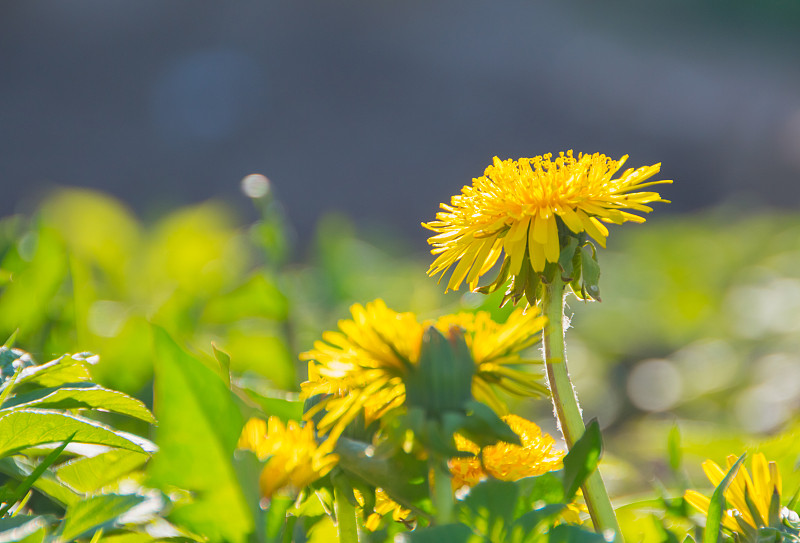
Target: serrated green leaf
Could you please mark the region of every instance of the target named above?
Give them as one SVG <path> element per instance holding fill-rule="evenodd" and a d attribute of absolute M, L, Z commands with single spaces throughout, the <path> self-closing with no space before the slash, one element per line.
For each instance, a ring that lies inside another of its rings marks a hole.
<path fill-rule="evenodd" d="M 30 409 L 24 409 L 0 415 L 0 457 L 9 455 L 23 449 L 50 443 L 57 443 L 65 440 L 74 434 L 73 442 L 96 444 L 140 452 L 152 451 L 152 444 L 145 439 L 115 430 L 98 422 L 75 415 L 54 411 Z"/>
<path fill-rule="evenodd" d="M 703 539 L 703 543 L 717 543 L 721 536 L 721 527 L 725 506 L 725 499 L 724 494 L 731 482 L 735 477 L 746 456 L 744 452 L 734 464 L 720 483 L 716 488 L 711 498 L 707 514 L 706 526 L 704 532 Z"/>
<path fill-rule="evenodd" d="M 577 491 L 589 475 L 595 470 L 602 451 L 602 436 L 597 422 L 594 418 L 587 426 L 583 435 L 573 446 L 569 453 L 564 457 L 563 464 L 565 501 L 572 501 Z"/>
<path fill-rule="evenodd" d="M 47 363 L 24 368 L 15 385 L 21 387 L 25 384 L 28 388 L 37 387 L 56 387 L 68 383 L 75 383 L 91 381 L 90 367 L 92 354 L 84 353 L 73 355 L 64 355 Z"/>
<path fill-rule="evenodd" d="M 193 492 L 194 496 L 192 503 L 176 505 L 170 517 L 175 522 L 216 541 L 244 542 L 254 530 L 253 519 L 236 477 L 231 461 L 244 422 L 232 393 L 215 372 L 180 348 L 163 329 L 153 326 L 155 354 L 155 411 L 159 422 L 156 439 L 160 449 L 148 466 L 148 473 L 151 483 L 166 491 L 176 486 Z"/>
<path fill-rule="evenodd" d="M 0 543 L 39 543 L 43 541 L 46 534 L 47 528 L 53 520 L 51 516 L 36 516 L 16 515 L 16 516 L 0 519 Z"/>
<path fill-rule="evenodd" d="M 102 494 L 104 495 L 93 496 L 78 502 L 68 507 L 63 521 L 56 535 L 55 543 L 72 541 L 84 534 L 91 533 L 103 527 L 112 526 L 124 514 L 144 500 L 142 496 L 134 495 Z"/>
<path fill-rule="evenodd" d="M 110 484 L 140 467 L 149 459 L 149 455 L 138 452 L 116 449 L 90 457 L 80 457 L 61 464 L 55 471 L 57 478 L 76 490 L 83 492 L 93 492 Z"/>
<path fill-rule="evenodd" d="M 42 389 L 16 396 L 6 402 L 0 409 L 0 413 L 16 410 L 31 408 L 44 409 L 95 409 L 127 415 L 152 424 L 156 422 L 154 417 L 142 402 L 123 393 L 105 388 L 99 385 L 93 385 L 86 382 L 85 386 L 70 386 Z"/>

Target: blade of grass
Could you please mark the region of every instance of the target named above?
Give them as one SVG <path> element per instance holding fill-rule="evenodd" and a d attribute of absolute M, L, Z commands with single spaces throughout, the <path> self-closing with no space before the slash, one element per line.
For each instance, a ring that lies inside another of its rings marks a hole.
<path fill-rule="evenodd" d="M 740 466 L 746 457 L 746 453 L 743 453 L 737 460 L 714 491 L 709 506 L 706 525 L 703 538 L 703 543 L 717 543 L 720 539 L 722 517 L 725 507 L 725 499 L 724 494 L 733 479 L 736 475 Z"/>
<path fill-rule="evenodd" d="M 35 482 L 45 471 L 49 467 L 54 463 L 66 447 L 72 440 L 75 436 L 75 432 L 65 440 L 45 457 L 45 458 L 16 489 L 6 505 L 0 511 L 0 517 L 3 517 L 13 505 L 23 497 L 32 487 Z"/>

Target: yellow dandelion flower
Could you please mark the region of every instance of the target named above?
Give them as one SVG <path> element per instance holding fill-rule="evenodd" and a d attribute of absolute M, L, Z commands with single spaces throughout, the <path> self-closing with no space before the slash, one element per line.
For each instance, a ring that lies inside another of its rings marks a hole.
<path fill-rule="evenodd" d="M 746 529 L 737 519 L 754 529 L 770 525 L 769 519 L 770 505 L 775 494 L 780 504 L 781 486 L 781 478 L 776 462 L 768 462 L 762 453 L 756 453 L 752 459 L 752 477 L 742 465 L 724 494 L 727 503 L 730 508 L 726 510 L 722 521 L 725 528 L 743 535 Z M 712 461 L 707 459 L 702 465 L 705 474 L 715 487 L 719 485 L 726 473 L 735 463 L 737 458 L 731 454 L 727 459 L 727 471 Z M 711 499 L 693 490 L 687 490 L 684 496 L 685 500 L 698 510 L 707 515 Z"/>
<path fill-rule="evenodd" d="M 543 328 L 544 320 L 534 308 L 526 313 L 515 310 L 504 324 L 495 323 L 486 312 L 449 315 L 435 321 L 419 322 L 413 313 L 398 313 L 388 308 L 382 300 L 376 300 L 363 306 L 356 304 L 351 307 L 352 319 L 339 321 L 339 332 L 326 332 L 311 351 L 301 354 L 300 358 L 309 362 L 309 379 L 301 385 L 302 397 L 307 398 L 322 394 L 330 395 L 306 414 L 309 418 L 324 409 L 326 413 L 316 426 L 325 433 L 334 428 L 330 435 L 334 440 L 360 412 L 364 412 L 367 425 L 405 402 L 404 376 L 418 363 L 423 333 L 426 326 L 431 325 L 446 333 L 453 326 L 463 327 L 465 339 L 477 368 L 472 387 L 474 396 L 497 410 L 503 410 L 503 404 L 491 386 L 496 386 L 517 394 L 532 395 L 546 395 L 547 389 L 542 383 L 542 375 L 524 371 L 523 366 L 542 362 L 523 358 L 521 353 L 536 342 L 535 334 Z"/>
<path fill-rule="evenodd" d="M 455 435 L 456 446 L 458 450 L 475 454 L 475 457 L 457 458 L 451 459 L 448 464 L 452 477 L 453 488 L 456 490 L 466 485 L 470 487 L 489 477 L 506 481 L 513 481 L 526 477 L 535 476 L 561 468 L 565 453 L 555 448 L 555 440 L 550 436 L 542 432 L 538 425 L 519 416 L 511 414 L 501 417 L 520 438 L 521 446 L 502 442 L 487 446 L 481 450 L 476 444 L 458 434 Z"/>
<path fill-rule="evenodd" d="M 422 225 L 437 233 L 428 240 L 433 247 L 432 253 L 437 256 L 428 271 L 429 275 L 444 274 L 451 266 L 456 265 L 448 283 L 447 289 L 457 290 L 464 280 L 473 291 L 480 277 L 489 271 L 503 253 L 508 275 L 516 277 L 523 273 L 523 262 L 537 272 L 542 272 L 547 262 L 558 262 L 564 236 L 570 231 L 575 234 L 586 233 L 604 247 L 608 231 L 603 223 L 644 222 L 644 218 L 629 211 L 648 213 L 653 210 L 645 204 L 665 201 L 656 192 L 632 192 L 645 187 L 670 181 L 644 182 L 659 172 L 660 164 L 627 170 L 614 177 L 626 161 L 627 155 L 616 161 L 602 154 L 580 154 L 576 157 L 569 151 L 552 160 L 550 154 L 516 160 L 500 160 L 497 156 L 482 177 L 473 179 L 472 185 L 463 187 L 461 193 L 452 197 L 450 205 L 441 204 L 442 212 L 437 213 L 436 220 Z"/>
<path fill-rule="evenodd" d="M 388 513 L 392 513 L 392 519 L 397 522 L 401 522 L 406 520 L 411 516 L 411 511 L 403 507 L 389 497 L 383 489 L 377 488 L 375 491 L 375 503 L 373 512 L 367 517 L 364 527 L 370 531 L 376 531 L 380 526 L 381 519 Z M 363 507 L 365 503 L 364 498 L 358 490 L 354 488 L 354 495 L 359 505 Z"/>
<path fill-rule="evenodd" d="M 287 488 L 293 492 L 297 492 L 328 473 L 339 459 L 324 446 L 318 445 L 314 437 L 314 429 L 312 424 L 308 423 L 303 426 L 294 421 L 289 421 L 285 427 L 278 417 L 270 417 L 268 422 L 253 417 L 244 425 L 237 447 L 253 451 L 259 459 L 266 462 L 259 479 L 262 494 L 269 499 L 276 491 Z"/>

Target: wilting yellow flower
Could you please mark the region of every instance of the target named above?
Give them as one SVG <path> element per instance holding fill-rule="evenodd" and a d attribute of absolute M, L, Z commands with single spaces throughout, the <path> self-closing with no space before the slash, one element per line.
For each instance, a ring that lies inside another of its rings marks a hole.
<path fill-rule="evenodd" d="M 555 440 L 550 436 L 542 432 L 538 425 L 519 416 L 511 414 L 501 417 L 520 438 L 521 446 L 502 442 L 484 447 L 482 451 L 476 444 L 458 434 L 455 435 L 456 446 L 458 450 L 481 456 L 450 459 L 448 466 L 453 477 L 452 483 L 455 490 L 465 486 L 472 486 L 489 477 L 507 481 L 513 481 L 526 477 L 535 476 L 561 468 L 565 453 L 555 448 Z"/>
<path fill-rule="evenodd" d="M 296 421 L 289 421 L 285 427 L 278 417 L 270 417 L 268 422 L 253 417 L 245 424 L 237 446 L 255 452 L 259 459 L 266 462 L 259 479 L 262 494 L 269 498 L 278 490 L 288 488 L 296 492 L 328 473 L 339 458 L 323 446 L 319 446 L 314 437 L 313 425 L 308 423 L 301 427 Z"/>
<path fill-rule="evenodd" d="M 730 508 L 726 510 L 722 520 L 724 526 L 730 530 L 744 535 L 748 525 L 754 529 L 769 525 L 769 509 L 774 494 L 780 504 L 781 486 L 781 477 L 776 462 L 768 462 L 762 453 L 756 453 L 752 460 L 752 477 L 742 465 L 724 494 Z M 702 465 L 705 474 L 715 487 L 723 480 L 727 472 L 735 463 L 737 458 L 731 454 L 727 459 L 727 471 L 723 469 L 711 460 L 706 460 Z M 711 499 L 693 490 L 687 490 L 684 497 L 686 501 L 703 513 L 707 515 Z M 756 511 L 748 507 L 748 499 Z M 737 518 L 744 522 L 745 526 L 740 525 Z"/>
<path fill-rule="evenodd" d="M 506 481 L 514 481 L 527 477 L 538 476 L 550 471 L 561 469 L 565 452 L 555 448 L 555 440 L 549 435 L 542 432 L 538 425 L 519 416 L 511 414 L 501 417 L 520 438 L 521 446 L 502 442 L 487 446 L 481 450 L 477 445 L 459 434 L 455 434 L 456 446 L 458 450 L 475 454 L 475 457 L 455 458 L 449 460 L 448 466 L 452 476 L 452 489 L 457 490 L 465 486 L 471 487 L 490 477 Z M 580 524 L 580 507 L 570 503 L 561 516 L 567 522 Z"/>
<path fill-rule="evenodd" d="M 627 155 L 616 161 L 602 154 L 578 154 L 577 158 L 569 151 L 551 161 L 551 154 L 513 161 L 495 158 L 482 177 L 474 178 L 471 186 L 464 186 L 460 194 L 452 197 L 451 205 L 441 204 L 442 212 L 437 213 L 435 221 L 422 225 L 437 233 L 428 240 L 433 247 L 432 254 L 438 255 L 428 271 L 428 275 L 443 274 L 458 261 L 446 288 L 456 290 L 465 279 L 470 289 L 476 289 L 478 278 L 488 272 L 504 251 L 509 276 L 519 276 L 524 262 L 537 272 L 543 271 L 547 262 L 558 262 L 561 248 L 560 238 L 569 231 L 576 234 L 585 232 L 604 247 L 608 231 L 603 223 L 644 222 L 643 218 L 628 211 L 648 212 L 652 210 L 646 203 L 664 201 L 657 192 L 632 192 L 658 183 L 672 183 L 667 180 L 644 183 L 660 170 L 660 164 L 627 170 L 614 178 L 627 159 Z"/>
<path fill-rule="evenodd" d="M 326 432 L 332 428 L 331 437 L 335 440 L 343 429 L 363 410 L 368 424 L 405 402 L 405 387 L 403 379 L 418 362 L 423 332 L 426 326 L 431 325 L 445 333 L 454 325 L 463 328 L 466 342 L 476 365 L 472 388 L 475 397 L 499 411 L 505 409 L 492 388 L 492 384 L 513 393 L 525 395 L 547 395 L 547 389 L 542 383 L 542 375 L 524 371 L 521 366 L 541 362 L 522 358 L 521 352 L 536 342 L 536 333 L 542 329 L 544 320 L 535 309 L 514 311 L 504 324 L 495 323 L 486 312 L 449 315 L 435 321 L 419 322 L 413 313 L 398 313 L 388 308 L 382 300 L 376 300 L 363 306 L 356 304 L 351 307 L 352 319 L 339 321 L 339 332 L 330 331 L 323 334 L 323 341 L 316 342 L 312 350 L 301 354 L 301 359 L 309 361 L 309 380 L 302 384 L 302 397 L 307 398 L 321 394 L 330 394 L 308 413 L 309 417 L 323 408 L 327 411 L 318 424 L 319 429 Z"/>

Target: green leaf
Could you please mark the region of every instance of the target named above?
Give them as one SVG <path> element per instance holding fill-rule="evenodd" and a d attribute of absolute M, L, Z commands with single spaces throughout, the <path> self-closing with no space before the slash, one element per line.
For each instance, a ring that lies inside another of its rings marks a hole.
<path fill-rule="evenodd" d="M 16 383 L 16 387 L 26 385 L 30 388 L 35 387 L 56 387 L 68 383 L 74 383 L 90 381 L 91 377 L 89 366 L 96 362 L 96 357 L 87 352 L 73 355 L 64 355 L 47 363 L 24 368 Z"/>
<path fill-rule="evenodd" d="M 231 382 L 230 368 L 231 366 L 231 358 L 227 353 L 217 348 L 213 342 L 212 345 L 212 349 L 215 357 L 219 365 L 219 372 L 222 379 L 226 386 L 230 388 Z"/>
<path fill-rule="evenodd" d="M 16 515 L 16 516 L 0 519 L 0 540 L 4 543 L 39 543 L 43 541 L 46 534 L 47 528 L 53 520 L 50 516 L 36 516 Z"/>
<path fill-rule="evenodd" d="M 25 394 L 18 395 L 5 403 L 0 409 L 0 413 L 16 410 L 31 408 L 38 408 L 66 410 L 71 409 L 96 409 L 131 416 L 152 424 L 156 422 L 154 417 L 142 402 L 123 393 L 87 383 L 83 386 L 80 385 L 41 389 Z"/>
<path fill-rule="evenodd" d="M 703 537 L 703 543 L 717 543 L 721 536 L 721 527 L 725 506 L 725 499 L 724 494 L 731 482 L 735 477 L 746 456 L 744 452 L 730 469 L 715 490 L 710 501 L 709 508 L 707 514 L 707 519 Z"/>
<path fill-rule="evenodd" d="M 46 471 L 34 481 L 33 488 L 49 498 L 56 503 L 64 507 L 73 503 L 83 498 L 83 495 L 79 494 L 59 481 L 51 471 Z M 36 465 L 26 457 L 18 456 L 0 458 L 0 473 L 4 474 L 19 480 L 23 479 L 28 476 L 36 469 Z"/>
<path fill-rule="evenodd" d="M 287 318 L 289 306 L 287 298 L 272 280 L 262 274 L 256 274 L 248 280 L 229 292 L 210 299 L 203 312 L 202 318 L 204 322 L 221 323 L 228 323 L 247 318 L 259 317 L 282 321 Z"/>
<path fill-rule="evenodd" d="M 596 259 L 596 255 L 594 247 L 590 242 L 581 247 L 581 289 L 584 299 L 587 296 L 594 300 L 601 301 L 599 285 L 600 272 L 600 268 Z"/>
<path fill-rule="evenodd" d="M 597 422 L 594 418 L 587 426 L 583 436 L 576 442 L 563 461 L 565 501 L 571 501 L 578 489 L 588 476 L 595 470 L 602 451 L 602 436 Z"/>
<path fill-rule="evenodd" d="M 483 541 L 483 539 L 473 534 L 469 527 L 463 524 L 457 523 L 416 530 L 409 532 L 400 534 L 394 539 L 399 543 L 470 543 Z"/>
<path fill-rule="evenodd" d="M 518 488 L 514 482 L 495 480 L 486 480 L 471 488 L 469 493 L 463 501 L 459 517 L 461 521 L 469 526 L 477 533 L 492 541 L 503 541 L 509 530 L 514 519 L 518 495 Z"/>
<path fill-rule="evenodd" d="M 133 495 L 103 494 L 82 500 L 68 507 L 63 521 L 56 535 L 56 543 L 73 541 L 81 535 L 93 532 L 102 527 L 111 526 L 124 514 L 144 500 L 143 496 Z"/>
<path fill-rule="evenodd" d="M 117 449 L 102 453 L 92 457 L 80 457 L 61 464 L 55 471 L 57 478 L 76 490 L 83 492 L 93 492 L 112 483 L 142 466 L 149 459 L 149 455 L 137 452 Z"/>
<path fill-rule="evenodd" d="M 607 543 L 605 539 L 602 535 L 592 532 L 587 531 L 575 525 L 563 524 L 555 527 L 548 533 L 548 543 Z"/>
<path fill-rule="evenodd" d="M 243 390 L 249 398 L 256 402 L 266 416 L 276 416 L 285 422 L 292 420 L 298 421 L 302 420 L 304 402 L 294 399 L 287 399 L 267 396 L 257 391 L 247 388 Z"/>
<path fill-rule="evenodd" d="M 176 505 L 170 517 L 172 521 L 216 541 L 244 542 L 254 529 L 253 519 L 237 479 L 231 460 L 243 426 L 243 420 L 232 394 L 218 374 L 180 348 L 163 329 L 153 326 L 155 354 L 155 410 L 159 423 L 156 434 L 159 451 L 148 465 L 148 473 L 151 483 L 166 491 L 174 487 L 186 488 L 194 494 L 194 502 Z"/>
<path fill-rule="evenodd" d="M 74 434 L 73 442 L 96 444 L 140 452 L 152 452 L 153 444 L 143 438 L 115 430 L 98 422 L 75 415 L 55 411 L 24 409 L 0 415 L 0 457 L 9 455 L 23 449 L 45 444 L 61 442 L 69 438 Z"/>
<path fill-rule="evenodd" d="M 566 505 L 562 504 L 548 504 L 536 509 L 525 513 L 515 520 L 509 531 L 511 541 L 525 541 L 527 536 L 533 535 L 538 529 L 541 524 L 546 522 L 550 526 L 561 512 L 565 509 Z"/>
<path fill-rule="evenodd" d="M 668 436 L 668 445 L 669 465 L 673 471 L 677 471 L 680 469 L 682 462 L 682 458 L 680 430 L 677 424 L 674 424 L 670 430 Z"/>
<path fill-rule="evenodd" d="M 5 498 L 6 504 L 0 511 L 0 517 L 4 516 L 14 504 L 18 502 L 28 492 L 35 482 L 59 457 L 74 436 L 74 434 L 67 439 L 47 455 L 14 491 L 11 495 Z"/>

